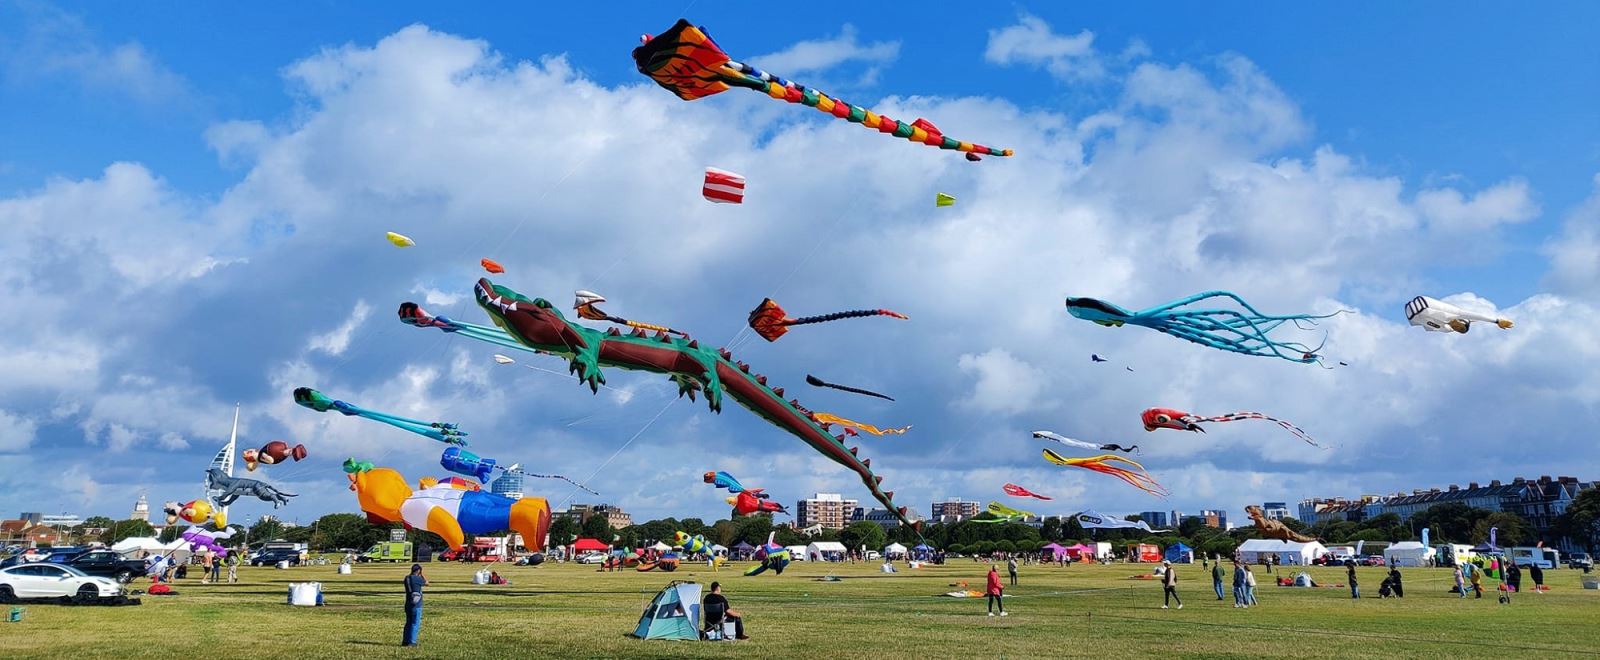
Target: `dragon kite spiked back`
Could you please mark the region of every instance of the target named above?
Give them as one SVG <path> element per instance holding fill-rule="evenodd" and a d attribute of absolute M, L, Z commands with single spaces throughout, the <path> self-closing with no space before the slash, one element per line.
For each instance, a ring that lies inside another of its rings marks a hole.
<path fill-rule="evenodd" d="M 812 107 L 841 119 L 916 143 L 964 153 L 968 160 L 978 161 L 981 155 L 1012 156 L 1011 149 L 997 149 L 944 136 L 937 127 L 924 118 L 906 123 L 846 102 L 731 59 L 702 28 L 682 19 L 661 35 L 643 35 L 642 44 L 631 52 L 638 70 L 681 99 L 691 101 L 714 95 L 737 86 L 766 94 L 773 98 Z"/>
<path fill-rule="evenodd" d="M 1300 363 L 1320 363 L 1319 351 L 1322 346 L 1311 347 L 1301 343 L 1278 341 L 1268 334 L 1286 322 L 1306 330 L 1304 323 L 1314 324 L 1316 320 L 1332 317 L 1340 312 L 1323 315 L 1298 314 L 1290 315 L 1264 315 L 1235 294 L 1225 291 L 1208 291 L 1136 312 L 1095 298 L 1071 297 L 1065 299 L 1066 308 L 1072 316 L 1108 327 L 1120 327 L 1126 324 L 1145 327 L 1204 346 L 1249 355 L 1279 358 Z M 1233 300 L 1243 311 L 1227 309 L 1190 309 L 1189 305 L 1213 298 L 1223 298 Z"/>
<path fill-rule="evenodd" d="M 679 387 L 679 396 L 703 394 L 711 411 L 720 412 L 725 395 L 771 423 L 791 433 L 822 454 L 857 473 L 874 498 L 911 526 L 906 510 L 893 504 L 893 492 L 880 489 L 881 477 L 871 471 L 870 460 L 857 458 L 857 448 L 847 447 L 842 436 L 833 436 L 796 402 L 783 399 L 783 389 L 768 387 L 765 377 L 751 372 L 749 365 L 734 361 L 728 351 L 705 348 L 696 341 L 659 332 L 651 335 L 637 328 L 626 335 L 614 328 L 603 331 L 569 323 L 559 310 L 545 299 L 532 299 L 481 278 L 475 288 L 475 298 L 500 329 L 431 316 L 414 303 L 403 303 L 397 311 L 402 322 L 419 327 L 431 327 L 500 346 L 567 358 L 570 371 L 594 392 L 604 383 L 603 366 L 667 374 Z"/>

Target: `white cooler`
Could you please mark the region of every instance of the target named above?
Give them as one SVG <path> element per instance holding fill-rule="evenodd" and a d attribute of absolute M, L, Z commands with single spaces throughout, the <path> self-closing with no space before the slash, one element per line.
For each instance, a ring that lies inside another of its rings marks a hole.
<path fill-rule="evenodd" d="M 352 573 L 352 568 L 350 564 L 342 563 L 338 565 L 337 573 L 343 575 L 347 575 Z"/>

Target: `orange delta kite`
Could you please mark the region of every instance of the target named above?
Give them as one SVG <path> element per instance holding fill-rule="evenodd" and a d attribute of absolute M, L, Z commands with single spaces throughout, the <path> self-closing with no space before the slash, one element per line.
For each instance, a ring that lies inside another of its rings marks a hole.
<path fill-rule="evenodd" d="M 1043 455 L 1046 460 L 1057 465 L 1082 468 L 1114 476 L 1133 486 L 1158 497 L 1165 497 L 1171 493 L 1145 471 L 1143 466 L 1133 460 L 1110 454 L 1081 458 L 1069 458 L 1060 455 L 1050 449 L 1044 448 Z M 1112 463 L 1121 463 L 1132 466 L 1133 469 L 1118 467 Z"/>
<path fill-rule="evenodd" d="M 812 417 L 816 422 L 825 426 L 832 424 L 844 426 L 847 434 L 854 435 L 858 431 L 875 436 L 881 436 L 889 434 L 903 434 L 911 429 L 912 425 L 896 428 L 880 428 L 869 424 L 865 424 L 824 412 L 813 412 Z"/>
<path fill-rule="evenodd" d="M 638 70 L 681 99 L 691 101 L 720 93 L 736 86 L 763 93 L 775 99 L 804 105 L 891 136 L 942 149 L 960 151 L 971 161 L 980 160 L 980 155 L 1012 156 L 1011 149 L 997 149 L 948 137 L 928 120 L 920 118 L 908 123 L 885 116 L 733 60 L 711 38 L 702 28 L 681 19 L 667 31 L 657 36 L 644 35 L 640 46 L 632 52 Z"/>
<path fill-rule="evenodd" d="M 488 272 L 494 274 L 502 274 L 506 271 L 500 264 L 493 260 L 486 258 L 480 259 L 480 265 Z"/>
<path fill-rule="evenodd" d="M 771 298 L 766 298 L 758 307 L 751 311 L 748 318 L 748 325 L 767 341 L 773 342 L 785 334 L 790 326 L 829 322 L 838 320 L 876 316 L 886 316 L 903 320 L 909 319 L 906 315 L 886 309 L 844 311 L 822 315 L 797 318 L 790 318 L 782 308 Z"/>

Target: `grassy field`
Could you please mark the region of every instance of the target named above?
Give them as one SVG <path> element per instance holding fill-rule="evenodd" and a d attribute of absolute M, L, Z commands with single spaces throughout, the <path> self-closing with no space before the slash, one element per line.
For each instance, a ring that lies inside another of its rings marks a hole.
<path fill-rule="evenodd" d="M 143 597 L 143 606 L 113 608 L 28 604 L 23 623 L 0 623 L 0 657 L 226 657 L 261 658 L 508 657 L 650 657 L 935 658 L 1083 656 L 1332 657 L 1580 656 L 1600 653 L 1600 591 L 1581 590 L 1578 570 L 1547 571 L 1550 594 L 1519 594 L 1508 607 L 1490 597 L 1462 600 L 1449 593 L 1450 573 L 1443 569 L 1405 569 L 1406 599 L 1350 599 L 1347 589 L 1258 587 L 1260 606 L 1242 611 L 1214 598 L 1206 572 L 1197 565 L 1178 568 L 1185 609 L 1162 610 L 1158 582 L 1128 579 L 1148 565 L 1022 567 L 1020 585 L 1007 589 L 1009 617 L 985 617 L 983 600 L 937 597 L 963 579 L 980 591 L 987 566 L 959 559 L 953 564 L 885 575 L 872 565 L 794 564 L 781 576 L 742 577 L 743 566 L 683 568 L 675 573 L 599 573 L 589 566 L 495 567 L 513 583 L 505 586 L 472 586 L 472 564 L 430 564 L 421 649 L 398 647 L 403 622 L 401 578 L 409 565 L 358 565 L 352 575 L 338 576 L 333 565 L 287 569 L 241 567 L 239 585 L 202 585 L 196 577 L 176 583 L 177 596 Z M 708 583 L 720 579 L 735 608 L 744 612 L 751 641 L 734 643 L 642 641 L 629 637 L 645 604 L 662 585 L 674 578 Z M 285 605 L 288 581 L 323 581 L 326 607 L 302 608 Z M 1359 568 L 1364 595 L 1375 596 L 1383 569 Z M 1318 582 L 1343 583 L 1343 569 L 1313 569 Z M 829 574 L 845 578 L 837 583 L 814 580 Z"/>

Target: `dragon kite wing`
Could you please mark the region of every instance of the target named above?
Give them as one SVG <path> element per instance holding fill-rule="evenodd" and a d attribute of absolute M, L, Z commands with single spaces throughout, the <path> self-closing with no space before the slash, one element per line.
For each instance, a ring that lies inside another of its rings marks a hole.
<path fill-rule="evenodd" d="M 1065 304 L 1071 316 L 1109 327 L 1119 327 L 1125 324 L 1145 327 L 1204 346 L 1249 355 L 1278 358 L 1299 363 L 1321 363 L 1317 353 L 1322 346 L 1311 347 L 1302 343 L 1281 341 L 1270 336 L 1271 332 L 1288 322 L 1304 330 L 1306 324 L 1334 316 L 1341 312 L 1323 315 L 1300 314 L 1288 315 L 1264 315 L 1235 294 L 1224 291 L 1207 291 L 1151 308 L 1133 312 L 1107 302 L 1092 298 L 1067 298 Z M 1231 299 L 1244 311 L 1226 309 L 1192 309 L 1187 306 L 1213 298 Z"/>
<path fill-rule="evenodd" d="M 1003 484 L 1003 489 L 1006 494 L 1015 497 L 1029 497 L 1047 501 L 1054 499 L 1051 497 L 1035 493 L 1021 486 L 1010 483 Z"/>
<path fill-rule="evenodd" d="M 300 387 L 293 391 L 294 401 L 303 407 L 319 412 L 335 411 L 347 416 L 357 416 L 380 422 L 448 444 L 464 446 L 468 443 L 464 438 L 468 433 L 461 431 L 454 423 L 429 422 L 402 417 L 365 409 L 346 402 L 332 399 L 312 388 Z"/>
<path fill-rule="evenodd" d="M 876 436 L 882 436 L 888 434 L 904 434 L 913 427 L 909 425 L 897 428 L 881 428 L 823 412 L 814 412 L 812 418 L 825 427 L 832 424 L 839 424 L 846 428 Z"/>
<path fill-rule="evenodd" d="M 790 318 L 782 308 L 771 298 L 766 298 L 759 306 L 750 312 L 748 320 L 749 326 L 769 342 L 775 341 L 786 333 L 790 326 L 813 324 L 846 319 L 879 316 L 886 316 L 903 320 L 909 319 L 906 315 L 886 309 L 845 311 L 821 315 L 797 318 Z"/>
<path fill-rule="evenodd" d="M 1064 445 L 1085 449 L 1103 451 L 1119 451 L 1133 453 L 1138 453 L 1138 445 L 1131 445 L 1126 447 L 1116 444 L 1096 444 L 1066 437 L 1047 430 L 1032 431 L 1032 437 L 1054 441 Z"/>
<path fill-rule="evenodd" d="M 632 54 L 639 71 L 681 99 L 691 101 L 720 93 L 736 86 L 764 93 L 775 99 L 801 104 L 880 132 L 926 145 L 964 153 L 969 160 L 979 160 L 980 155 L 1012 156 L 1011 149 L 997 149 L 944 136 L 932 123 L 920 118 L 908 124 L 871 111 L 733 60 L 711 38 L 702 28 L 681 19 L 667 31 L 655 36 L 645 35 L 640 46 L 634 49 Z"/>
<path fill-rule="evenodd" d="M 1152 408 L 1141 412 L 1141 419 L 1147 431 L 1153 431 L 1158 428 L 1203 432 L 1205 430 L 1197 424 L 1203 422 L 1226 422 L 1255 419 L 1273 422 L 1308 444 L 1319 448 L 1328 449 L 1316 441 L 1304 431 L 1290 422 L 1272 417 L 1259 412 L 1247 411 L 1204 417 L 1177 410 L 1162 408 Z"/>
<path fill-rule="evenodd" d="M 1110 454 L 1081 458 L 1069 458 L 1060 455 L 1050 449 L 1044 448 L 1043 455 L 1046 460 L 1057 465 L 1087 469 L 1116 477 L 1133 486 L 1158 497 L 1165 497 L 1171 493 L 1145 471 L 1142 465 L 1129 459 Z M 1131 469 L 1117 466 L 1113 463 L 1122 463 L 1133 467 Z"/>
<path fill-rule="evenodd" d="M 610 315 L 597 308 L 598 303 L 607 302 L 604 297 L 596 293 L 584 290 L 578 290 L 575 295 L 574 309 L 580 318 L 589 320 L 604 321 L 644 330 L 668 333 L 685 336 L 682 332 L 663 326 L 636 321 Z"/>
<path fill-rule="evenodd" d="M 568 322 L 557 307 L 545 299 L 533 299 L 481 278 L 474 289 L 477 302 L 499 328 L 464 323 L 431 315 L 414 303 L 402 303 L 397 313 L 403 323 L 421 328 L 432 328 L 497 345 L 568 360 L 568 370 L 595 393 L 604 382 L 603 366 L 666 374 L 679 388 L 679 396 L 702 394 L 711 410 L 720 413 L 725 395 L 800 440 L 818 452 L 857 474 L 874 498 L 906 524 L 916 526 L 904 508 L 893 504 L 893 492 L 881 489 L 882 477 L 871 470 L 870 460 L 857 457 L 858 448 L 846 446 L 843 436 L 832 436 L 796 401 L 784 400 L 782 388 L 768 387 L 766 377 L 753 372 L 748 364 L 733 361 L 731 353 L 702 346 L 698 341 L 661 333 L 650 336 L 638 328 L 625 335 L 614 328 L 604 332 Z"/>
<path fill-rule="evenodd" d="M 807 383 L 813 386 L 829 388 L 869 396 L 875 397 L 891 401 L 896 401 L 892 397 L 873 391 L 828 382 L 808 374 L 805 379 Z"/>

